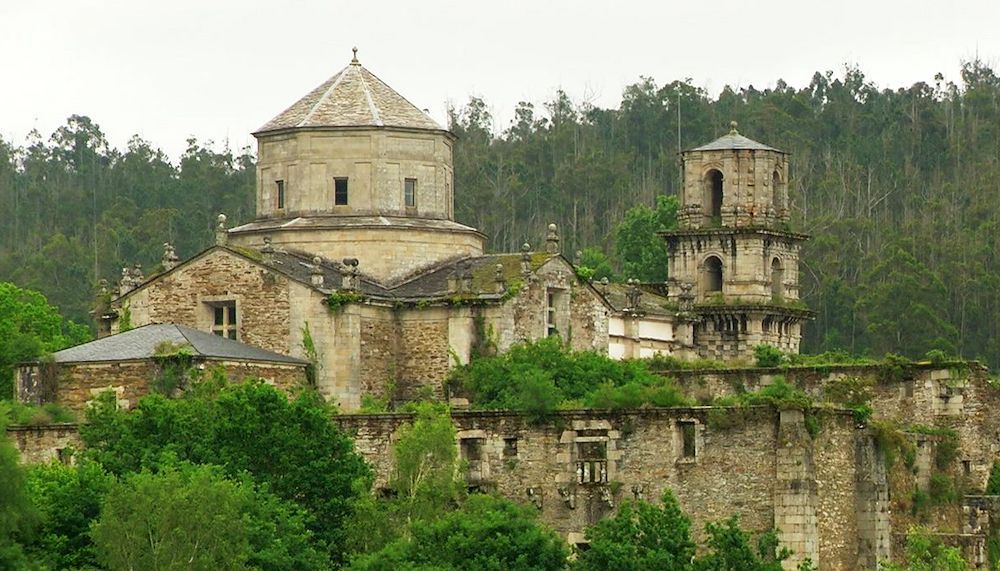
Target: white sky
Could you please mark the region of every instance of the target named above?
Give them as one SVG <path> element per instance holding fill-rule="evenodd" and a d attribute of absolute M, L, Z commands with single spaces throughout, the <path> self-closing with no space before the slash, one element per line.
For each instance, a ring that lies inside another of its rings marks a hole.
<path fill-rule="evenodd" d="M 374 1 L 227 0 L 0 0 L 0 136 L 19 145 L 33 127 L 46 137 L 73 113 L 91 116 L 114 146 L 121 148 L 136 133 L 177 158 L 191 136 L 220 143 L 228 139 L 233 149 L 254 143 L 250 133 L 348 63 L 356 44 L 361 63 L 443 124 L 448 101 L 460 106 L 471 95 L 483 96 L 493 109 L 498 129 L 505 128 L 519 99 L 541 104 L 561 87 L 577 102 L 586 98 L 598 106 L 617 106 L 623 88 L 646 74 L 661 84 L 686 76 L 715 94 L 725 85 L 767 87 L 780 78 L 797 88 L 807 83 L 814 71 L 842 71 L 845 63 L 854 64 L 881 87 L 898 87 L 931 80 L 936 71 L 957 82 L 960 62 L 978 56 L 996 68 L 1000 55 L 1000 0 L 924 0 L 592 1 L 503 0 L 489 3 L 473 0 Z"/>

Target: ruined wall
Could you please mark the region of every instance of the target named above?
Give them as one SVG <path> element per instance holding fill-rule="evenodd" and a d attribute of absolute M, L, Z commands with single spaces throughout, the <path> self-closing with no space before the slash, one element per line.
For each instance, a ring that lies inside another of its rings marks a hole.
<path fill-rule="evenodd" d="M 553 295 L 553 331 L 576 350 L 592 350 L 606 352 L 608 345 L 608 320 L 609 310 L 590 287 L 578 281 L 571 265 L 559 257 L 553 257 L 525 280 L 519 293 L 503 305 L 499 310 L 488 315 L 488 323 L 496 335 L 497 349 L 502 352 L 518 341 L 541 339 L 549 335 L 549 294 Z"/>
<path fill-rule="evenodd" d="M 854 569 L 867 566 L 859 557 L 859 543 L 864 534 L 858 518 L 867 517 L 857 506 L 868 505 L 868 491 L 854 482 L 866 480 L 884 491 L 885 485 L 866 463 L 856 464 L 855 451 L 866 447 L 875 458 L 868 432 L 856 429 L 849 414 L 822 413 L 823 427 L 814 440 L 805 429 L 801 413 L 784 415 L 769 409 L 734 410 L 702 408 L 683 408 L 620 412 L 576 411 L 560 413 L 547 423 L 531 424 L 522 414 L 498 412 L 453 412 L 460 454 L 467 463 L 470 487 L 494 490 L 513 500 L 536 505 L 543 520 L 572 542 L 582 542 L 585 528 L 614 511 L 626 497 L 658 501 L 666 487 L 673 490 L 682 507 L 694 519 L 693 534 L 702 539 L 704 524 L 740 513 L 743 527 L 758 532 L 778 526 L 781 537 L 800 551 L 796 560 L 807 554 L 824 569 Z M 392 472 L 392 437 L 410 418 L 406 415 L 339 416 L 334 421 L 355 436 L 356 449 L 375 467 L 377 486 L 386 486 Z M 887 521 L 878 531 L 888 537 Z M 719 421 L 732 413 L 734 422 Z"/>
<path fill-rule="evenodd" d="M 68 463 L 72 462 L 73 452 L 81 450 L 82 444 L 76 424 L 52 424 L 40 426 L 11 426 L 7 428 L 7 436 L 14 443 L 20 454 L 22 462 L 28 464 L 38 464 L 59 461 Z"/>
<path fill-rule="evenodd" d="M 120 314 L 127 311 L 132 327 L 155 323 L 175 323 L 210 332 L 213 322 L 213 303 L 232 301 L 236 304 L 238 320 L 238 341 L 287 355 L 292 347 L 290 340 L 290 302 L 288 278 L 223 249 L 209 250 L 201 257 L 179 267 L 149 284 L 129 294 L 122 300 Z M 121 327 L 121 318 L 115 326 Z"/>
<path fill-rule="evenodd" d="M 134 407 L 140 398 L 150 393 L 162 370 L 156 360 L 150 360 L 97 363 L 70 363 L 53 365 L 45 374 L 52 375 L 54 380 L 43 394 L 37 391 L 38 385 L 29 385 L 27 381 L 40 378 L 39 366 L 24 366 L 18 370 L 17 389 L 19 401 L 30 404 L 57 403 L 76 413 L 79 418 L 83 417 L 89 403 L 99 394 L 109 390 L 113 392 L 120 408 L 128 409 Z M 287 392 L 302 386 L 305 382 L 305 370 L 303 365 L 298 365 L 258 362 L 195 359 L 191 366 L 199 370 L 221 365 L 230 382 L 238 383 L 250 378 L 259 378 Z"/>

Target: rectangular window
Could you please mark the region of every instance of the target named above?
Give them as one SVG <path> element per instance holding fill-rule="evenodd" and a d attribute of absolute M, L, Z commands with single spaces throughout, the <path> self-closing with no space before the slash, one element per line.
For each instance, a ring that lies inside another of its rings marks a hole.
<path fill-rule="evenodd" d="M 237 314 L 235 301 L 230 301 L 213 304 L 213 312 L 214 316 L 212 330 L 213 334 L 235 340 L 237 339 Z"/>
<path fill-rule="evenodd" d="M 547 291 L 547 306 L 546 321 L 547 335 L 549 336 L 556 335 L 558 332 L 556 324 L 556 316 L 555 293 L 551 291 Z"/>
<path fill-rule="evenodd" d="M 334 202 L 335 205 L 348 205 L 348 178 L 334 178 L 335 193 Z"/>
<path fill-rule="evenodd" d="M 276 188 L 276 193 L 277 209 L 285 209 L 285 185 L 284 180 L 275 180 Z"/>
<path fill-rule="evenodd" d="M 417 179 L 407 178 L 404 182 L 404 202 L 406 207 L 410 208 L 415 207 L 416 195 L 415 197 Z"/>
<path fill-rule="evenodd" d="M 482 460 L 483 439 L 479 438 L 465 438 L 460 440 L 461 453 L 462 459 L 470 462 L 478 462 Z"/>
<path fill-rule="evenodd" d="M 506 458 L 516 458 L 518 453 L 518 441 L 517 437 L 508 437 L 504 439 L 504 443 L 503 456 Z"/>
<path fill-rule="evenodd" d="M 594 441 L 592 442 L 578 442 L 577 482 L 581 484 L 604 483 L 608 481 L 607 450 L 607 441 Z"/>
<path fill-rule="evenodd" d="M 678 421 L 677 425 L 681 438 L 681 458 L 693 458 L 697 455 L 696 442 L 696 423 L 689 421 Z"/>

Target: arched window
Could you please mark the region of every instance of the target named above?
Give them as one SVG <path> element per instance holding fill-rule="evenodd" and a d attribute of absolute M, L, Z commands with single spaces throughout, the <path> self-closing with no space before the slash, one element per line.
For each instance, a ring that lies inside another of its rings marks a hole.
<path fill-rule="evenodd" d="M 719 170 L 713 169 L 707 173 L 706 180 L 706 188 L 707 192 L 706 201 L 709 208 L 707 212 L 708 216 L 715 221 L 721 221 L 721 214 L 723 199 L 723 175 Z"/>
<path fill-rule="evenodd" d="M 779 299 L 784 296 L 783 271 L 779 258 L 775 257 L 771 263 L 771 281 L 772 297 Z"/>
<path fill-rule="evenodd" d="M 721 292 L 723 288 L 723 269 L 721 259 L 715 256 L 710 256 L 705 261 L 704 267 L 705 275 L 705 289 L 706 293 Z"/>
<path fill-rule="evenodd" d="M 781 185 L 781 179 L 778 172 L 774 171 L 772 178 L 772 205 L 776 213 L 782 209 L 782 205 L 783 199 Z"/>

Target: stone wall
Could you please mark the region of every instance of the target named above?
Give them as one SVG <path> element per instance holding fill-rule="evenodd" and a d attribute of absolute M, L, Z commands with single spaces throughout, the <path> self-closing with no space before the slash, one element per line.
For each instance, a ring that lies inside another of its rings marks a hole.
<path fill-rule="evenodd" d="M 446 132 L 423 132 L 370 128 L 366 129 L 316 130 L 300 130 L 294 133 L 259 135 L 257 218 L 327 214 L 359 215 L 364 214 L 411 216 L 448 219 L 453 218 L 452 140 Z M 334 205 L 334 178 L 348 178 L 348 205 Z M 404 203 L 404 180 L 408 178 L 417 180 L 415 206 L 407 208 Z M 285 208 L 277 209 L 276 183 L 279 179 L 285 182 Z"/>
<path fill-rule="evenodd" d="M 113 392 L 120 408 L 128 409 L 134 407 L 140 398 L 150 393 L 155 382 L 161 373 L 161 368 L 153 359 L 148 360 L 101 363 L 70 363 L 54 365 L 42 374 L 37 365 L 19 368 L 16 384 L 19 401 L 30 404 L 57 403 L 74 412 L 82 418 L 90 402 L 99 394 L 109 390 Z M 221 365 L 231 383 L 238 383 L 250 378 L 259 378 L 285 391 L 291 391 L 305 384 L 305 370 L 303 365 L 239 361 L 223 361 L 195 358 L 191 365 L 199 370 Z M 44 375 L 53 375 L 52 391 L 43 394 L 35 390 L 38 384 L 30 385 L 27 380 L 35 380 Z"/>
<path fill-rule="evenodd" d="M 7 436 L 14 443 L 20 454 L 22 462 L 28 464 L 39 464 L 57 461 L 69 463 L 73 462 L 73 452 L 82 449 L 82 444 L 76 424 L 52 424 L 39 426 L 11 426 L 7 428 Z"/>
<path fill-rule="evenodd" d="M 277 272 L 270 271 L 247 259 L 225 249 L 215 248 L 128 294 L 120 303 L 120 313 L 127 313 L 132 327 L 155 323 L 175 323 L 210 332 L 213 324 L 213 304 L 232 301 L 237 305 L 238 341 L 288 355 L 290 347 L 290 280 Z M 120 318 L 116 323 L 116 332 L 122 323 Z"/>
<path fill-rule="evenodd" d="M 823 569 L 866 569 L 874 564 L 875 551 L 863 552 L 858 544 L 872 541 L 872 534 L 888 535 L 888 521 L 875 522 L 861 506 L 869 506 L 873 489 L 885 490 L 885 480 L 865 462 L 857 462 L 855 451 L 864 450 L 871 459 L 879 458 L 866 431 L 855 429 L 850 414 L 822 413 L 823 428 L 814 440 L 805 430 L 801 413 L 780 414 L 770 409 L 733 410 L 704 408 L 679 408 L 610 413 L 606 411 L 571 411 L 560 413 L 544 424 L 532 424 L 516 413 L 490 412 L 453 413 L 460 452 L 468 463 L 470 487 L 495 490 L 516 501 L 536 505 L 543 520 L 572 542 L 582 542 L 585 528 L 614 511 L 625 498 L 659 499 L 666 488 L 672 489 L 684 510 L 694 518 L 693 533 L 703 539 L 704 524 L 738 513 L 745 528 L 758 532 L 777 526 L 782 539 L 799 550 L 796 561 L 808 554 Z M 399 428 L 409 420 L 409 415 L 354 415 L 336 417 L 335 422 L 355 436 L 356 447 L 376 469 L 376 486 L 386 486 L 392 473 L 392 443 Z M 739 415 L 738 422 L 715 424 L 712 415 Z M 881 555 L 887 555 L 888 545 L 881 545 Z"/>

